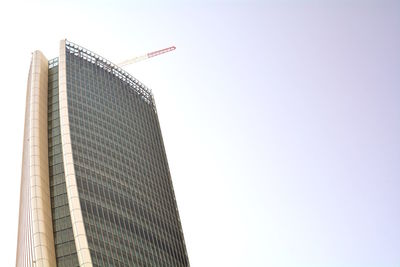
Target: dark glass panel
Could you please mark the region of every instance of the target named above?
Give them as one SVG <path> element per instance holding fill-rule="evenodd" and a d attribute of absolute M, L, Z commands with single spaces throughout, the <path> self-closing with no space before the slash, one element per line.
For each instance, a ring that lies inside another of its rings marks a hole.
<path fill-rule="evenodd" d="M 66 192 L 65 179 L 63 167 L 61 140 L 59 122 L 58 95 L 58 65 L 54 64 L 54 60 L 49 62 L 48 97 L 48 130 L 49 146 L 48 150 L 49 154 L 49 170 L 50 190 L 52 213 L 54 239 L 55 243 L 56 261 L 58 267 L 67 266 L 79 266 L 73 235 L 70 215 Z"/>
<path fill-rule="evenodd" d="M 66 56 L 68 105 L 73 158 L 84 222 L 92 259 L 95 266 L 189 266 L 168 166 L 157 116 L 153 104 L 139 93 L 140 84 L 135 84 L 136 89 L 116 75 L 112 70 L 82 58 L 80 53 L 72 54 L 67 50 Z"/>

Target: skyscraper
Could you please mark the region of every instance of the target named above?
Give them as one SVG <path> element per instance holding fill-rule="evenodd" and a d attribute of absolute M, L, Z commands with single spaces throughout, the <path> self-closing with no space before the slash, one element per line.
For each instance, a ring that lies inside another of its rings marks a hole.
<path fill-rule="evenodd" d="M 48 61 L 40 51 L 34 51 L 29 72 L 26 105 L 17 254 L 16 266 L 189 266 L 188 258 L 154 100 L 151 91 L 136 79 L 109 61 L 90 51 L 63 39 L 60 43 L 59 57 Z"/>

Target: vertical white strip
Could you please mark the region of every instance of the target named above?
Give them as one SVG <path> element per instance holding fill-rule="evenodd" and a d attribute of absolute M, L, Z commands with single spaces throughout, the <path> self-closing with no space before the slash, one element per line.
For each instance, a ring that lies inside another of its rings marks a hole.
<path fill-rule="evenodd" d="M 48 119 L 47 115 L 48 83 L 48 61 L 40 51 L 35 51 L 33 54 L 32 77 L 30 102 L 30 156 L 31 160 L 30 165 L 31 193 L 32 220 L 33 232 L 34 258 L 35 266 L 55 266 L 55 254 L 51 212 L 49 179 L 48 150 Z"/>
<path fill-rule="evenodd" d="M 66 53 L 65 40 L 60 41 L 60 42 L 59 67 L 59 89 L 60 121 L 61 139 L 63 154 L 64 169 L 66 182 L 66 186 L 70 212 L 75 242 L 79 263 L 81 267 L 92 267 L 92 262 L 89 249 L 85 230 L 83 220 L 76 179 L 73 160 L 68 112 L 66 73 Z"/>
<path fill-rule="evenodd" d="M 34 51 L 32 61 L 28 83 L 26 116 L 25 123 L 23 162 L 21 182 L 21 197 L 19 227 L 18 249 L 17 254 L 17 266 L 56 266 L 50 198 L 48 154 L 47 106 L 48 90 L 48 61 L 40 51 Z"/>
<path fill-rule="evenodd" d="M 25 121 L 24 130 L 23 147 L 22 170 L 21 178 L 20 195 L 19 220 L 18 231 L 18 241 L 17 245 L 16 266 L 28 266 L 28 262 L 32 262 L 34 260 L 30 259 L 32 255 L 33 244 L 30 236 L 32 232 L 30 212 L 31 208 L 29 198 L 30 200 L 30 196 L 29 153 L 29 141 L 30 101 L 31 78 L 32 62 L 29 72 L 27 89 L 26 100 Z"/>

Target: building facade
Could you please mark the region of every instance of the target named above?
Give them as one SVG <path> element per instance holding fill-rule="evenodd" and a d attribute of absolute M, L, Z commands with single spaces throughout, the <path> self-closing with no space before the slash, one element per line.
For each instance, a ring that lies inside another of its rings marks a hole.
<path fill-rule="evenodd" d="M 112 63 L 90 51 L 63 39 L 60 43 L 59 57 L 48 61 L 40 51 L 34 51 L 29 73 L 26 104 L 17 255 L 16 266 L 189 266 L 188 258 L 154 100 L 151 91 L 136 79 Z"/>

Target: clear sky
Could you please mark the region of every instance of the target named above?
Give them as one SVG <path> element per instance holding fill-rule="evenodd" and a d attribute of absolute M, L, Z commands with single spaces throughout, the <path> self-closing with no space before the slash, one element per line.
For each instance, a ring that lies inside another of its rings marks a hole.
<path fill-rule="evenodd" d="M 60 39 L 66 38 L 87 48 L 114 62 L 173 45 L 177 47 L 176 51 L 125 68 L 154 91 L 190 261 L 193 267 L 214 266 L 328 267 L 400 267 L 400 2 L 387 0 L 289 1 L 210 1 L 135 1 L 75 1 L 0 1 L 0 57 L 1 175 L 0 203 L 2 212 L 0 252 L 1 266 L 13 266 L 15 262 L 26 85 L 31 52 L 39 48 L 49 59 L 57 56 Z"/>

